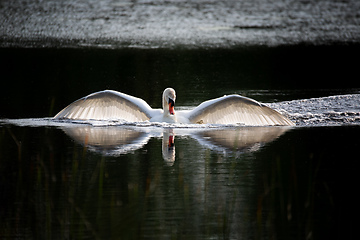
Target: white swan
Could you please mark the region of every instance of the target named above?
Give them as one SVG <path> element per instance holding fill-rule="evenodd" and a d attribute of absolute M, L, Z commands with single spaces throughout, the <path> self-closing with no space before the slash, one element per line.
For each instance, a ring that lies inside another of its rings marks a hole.
<path fill-rule="evenodd" d="M 174 111 L 174 107 L 176 98 L 175 90 L 171 88 L 166 88 L 163 93 L 162 100 L 163 109 L 152 109 L 144 100 L 126 94 L 111 90 L 102 91 L 91 94 L 72 103 L 61 111 L 54 117 L 55 119 L 98 120 L 105 120 L 122 119 L 131 122 L 151 121 L 152 122 L 184 123 L 225 124 L 236 124 L 256 126 L 277 125 L 296 125 L 278 112 L 261 103 L 249 98 L 238 95 L 230 95 L 203 102 L 198 106 L 192 110 Z"/>

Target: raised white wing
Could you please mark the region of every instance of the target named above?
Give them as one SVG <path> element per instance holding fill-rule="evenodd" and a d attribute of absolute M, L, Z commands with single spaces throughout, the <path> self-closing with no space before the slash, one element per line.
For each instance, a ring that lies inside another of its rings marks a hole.
<path fill-rule="evenodd" d="M 115 91 L 110 90 L 106 90 L 91 94 L 72 103 L 57 114 L 54 118 L 57 119 L 65 119 L 88 120 L 92 119 L 95 120 L 107 120 L 120 119 L 133 122 L 137 122 L 149 120 L 152 116 L 153 109 L 143 100 L 132 96 Z"/>
<path fill-rule="evenodd" d="M 272 109 L 267 106 L 252 99 L 237 95 L 229 95 L 204 102 L 190 112 L 188 118 L 191 123 L 227 124 L 237 124 L 253 126 L 280 125 L 295 125 L 295 124 L 275 110 Z"/>

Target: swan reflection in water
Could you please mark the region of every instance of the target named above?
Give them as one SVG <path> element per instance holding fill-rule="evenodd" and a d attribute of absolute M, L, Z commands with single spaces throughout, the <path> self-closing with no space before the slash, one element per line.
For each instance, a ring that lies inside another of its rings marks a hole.
<path fill-rule="evenodd" d="M 171 128 L 163 128 L 147 130 L 142 128 L 135 128 L 114 126 L 104 127 L 96 127 L 95 126 L 82 126 L 62 127 L 63 131 L 77 142 L 85 146 L 91 151 L 107 156 L 118 156 L 132 152 L 145 146 L 151 138 L 162 138 L 162 156 L 164 160 L 168 165 L 172 165 L 175 161 L 175 136 L 180 137 L 190 137 L 197 140 L 201 145 L 214 150 L 222 152 L 233 152 L 237 153 L 248 152 L 253 152 L 259 150 L 261 146 L 274 140 L 279 137 L 289 129 L 288 127 L 243 127 L 212 129 L 193 129 Z"/>

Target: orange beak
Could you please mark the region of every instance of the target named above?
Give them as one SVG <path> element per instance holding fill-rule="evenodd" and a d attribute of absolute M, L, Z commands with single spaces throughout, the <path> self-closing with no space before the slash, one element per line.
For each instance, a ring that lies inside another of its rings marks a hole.
<path fill-rule="evenodd" d="M 169 103 L 169 111 L 171 115 L 174 115 L 174 105 L 171 103 Z"/>
<path fill-rule="evenodd" d="M 169 113 L 172 115 L 174 115 L 174 104 L 175 104 L 173 100 L 171 99 L 169 99 Z"/>

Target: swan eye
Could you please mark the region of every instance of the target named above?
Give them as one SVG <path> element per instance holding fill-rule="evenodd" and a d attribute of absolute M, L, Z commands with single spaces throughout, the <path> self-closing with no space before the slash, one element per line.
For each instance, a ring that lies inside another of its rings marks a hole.
<path fill-rule="evenodd" d="M 173 100 L 172 100 L 170 97 L 168 102 L 172 108 L 173 106 L 174 108 L 174 104 L 175 104 Z"/>

